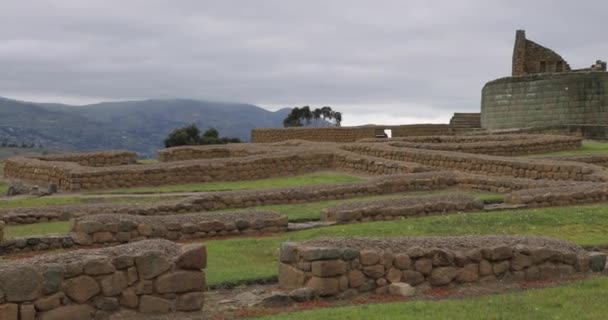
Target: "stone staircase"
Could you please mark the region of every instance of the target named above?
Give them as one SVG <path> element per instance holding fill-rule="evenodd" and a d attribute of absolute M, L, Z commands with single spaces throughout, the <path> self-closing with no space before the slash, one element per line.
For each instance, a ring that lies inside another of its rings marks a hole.
<path fill-rule="evenodd" d="M 453 130 L 457 132 L 468 131 L 477 131 L 481 130 L 481 113 L 454 113 L 454 114 L 450 121 L 450 125 Z"/>

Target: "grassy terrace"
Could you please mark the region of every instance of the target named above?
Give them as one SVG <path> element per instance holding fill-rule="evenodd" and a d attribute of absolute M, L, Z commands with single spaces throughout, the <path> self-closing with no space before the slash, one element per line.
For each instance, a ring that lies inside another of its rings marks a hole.
<path fill-rule="evenodd" d="M 605 302 L 605 293 L 608 289 L 608 278 L 601 277 L 557 288 L 540 289 L 508 294 L 493 295 L 463 300 L 459 299 L 435 301 L 418 301 L 384 304 L 378 304 L 322 309 L 286 314 L 282 314 L 262 319 L 288 319 L 292 320 L 311 319 L 337 320 L 342 319 L 358 320 L 379 319 L 411 319 L 422 320 L 449 319 L 453 320 L 498 319 L 605 319 L 608 312 L 608 306 Z"/>
<path fill-rule="evenodd" d="M 605 205 L 584 206 L 493 212 L 480 212 L 406 219 L 395 221 L 378 222 L 342 225 L 290 233 L 269 237 L 243 238 L 223 240 L 205 241 L 210 257 L 207 270 L 209 285 L 216 285 L 276 277 L 278 250 L 280 243 L 286 241 L 299 241 L 327 236 L 399 236 L 497 234 L 525 234 L 546 236 L 564 239 L 583 245 L 594 245 L 608 243 L 608 235 L 605 231 L 608 227 L 608 212 Z"/>
<path fill-rule="evenodd" d="M 555 152 L 551 153 L 530 155 L 530 157 L 560 156 L 575 155 L 608 155 L 608 142 L 604 142 L 585 140 L 581 148 L 577 150 L 572 150 Z"/>
<path fill-rule="evenodd" d="M 271 178 L 259 180 L 223 182 L 176 185 L 150 187 L 115 189 L 106 191 L 96 192 L 93 194 L 141 194 L 164 193 L 189 192 L 222 191 L 252 189 L 313 185 L 343 183 L 363 181 L 364 179 L 359 177 L 333 172 L 320 172 L 303 175 L 286 177 Z"/>

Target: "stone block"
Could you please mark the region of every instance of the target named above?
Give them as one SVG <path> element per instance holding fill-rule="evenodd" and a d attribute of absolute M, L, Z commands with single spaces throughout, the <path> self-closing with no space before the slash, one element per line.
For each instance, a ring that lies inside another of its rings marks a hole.
<path fill-rule="evenodd" d="M 41 313 L 38 320 L 89 320 L 93 319 L 93 315 L 94 309 L 87 305 L 71 305 L 67 306 L 62 306 L 58 308 L 48 311 Z"/>
<path fill-rule="evenodd" d="M 14 302 L 33 301 L 41 296 L 43 287 L 44 280 L 43 275 L 31 266 L 24 265 L 18 268 L 8 268 L 4 270 L 0 270 L 0 291 L 5 292 L 5 300 L 9 302 Z"/>
<path fill-rule="evenodd" d="M 20 320 L 18 319 L 19 313 L 19 306 L 16 304 L 6 303 L 8 304 L 0 304 L 0 319 L 5 320 Z"/>
<path fill-rule="evenodd" d="M 304 272 L 298 269 L 293 267 L 290 265 L 281 263 L 279 267 L 279 287 L 283 289 L 295 289 L 304 286 L 306 280 L 306 276 Z"/>
<path fill-rule="evenodd" d="M 205 268 L 207 263 L 207 253 L 205 245 L 195 244 L 197 245 L 192 245 L 184 246 L 180 255 L 178 258 L 176 263 L 179 268 L 187 270 L 200 270 Z"/>
<path fill-rule="evenodd" d="M 409 284 L 408 283 L 394 282 L 396 283 L 391 283 L 388 287 L 388 292 L 392 295 L 404 297 L 409 297 L 414 295 L 416 291 L 416 289 Z"/>
<path fill-rule="evenodd" d="M 140 279 L 151 279 L 156 277 L 160 275 L 170 269 L 172 264 L 162 252 L 156 251 L 149 251 L 139 256 L 135 257 L 135 264 L 137 268 L 139 275 Z"/>
<path fill-rule="evenodd" d="M 103 295 L 108 296 L 114 296 L 119 294 L 123 292 L 128 286 L 126 272 L 122 271 L 118 271 L 109 275 L 103 276 L 100 282 Z"/>
<path fill-rule="evenodd" d="M 451 282 L 458 274 L 458 269 L 454 267 L 438 267 L 433 269 L 429 278 L 430 284 L 434 286 L 440 286 L 445 285 Z"/>
<path fill-rule="evenodd" d="M 178 270 L 162 275 L 156 279 L 155 284 L 156 291 L 161 294 L 166 293 L 179 293 L 195 291 L 203 291 L 205 288 L 205 274 L 201 271 L 194 271 Z"/>
<path fill-rule="evenodd" d="M 98 283 L 92 277 L 83 275 L 78 277 L 69 279 L 63 282 L 63 290 L 69 298 L 79 303 L 84 303 L 94 296 L 100 293 L 101 289 Z"/>
<path fill-rule="evenodd" d="M 346 273 L 346 265 L 344 261 L 340 260 L 321 260 L 319 261 L 313 261 L 311 265 L 311 271 L 314 276 L 323 277 L 330 277 L 335 276 L 342 275 Z"/>
<path fill-rule="evenodd" d="M 171 312 L 173 304 L 172 301 L 158 297 L 154 296 L 147 295 L 143 295 L 140 299 L 139 306 L 139 312 L 143 313 L 154 314 L 165 314 Z"/>
<path fill-rule="evenodd" d="M 322 296 L 329 296 L 337 294 L 339 291 L 339 278 L 327 278 L 313 277 L 307 282 L 306 286 L 313 289 L 317 295 Z"/>

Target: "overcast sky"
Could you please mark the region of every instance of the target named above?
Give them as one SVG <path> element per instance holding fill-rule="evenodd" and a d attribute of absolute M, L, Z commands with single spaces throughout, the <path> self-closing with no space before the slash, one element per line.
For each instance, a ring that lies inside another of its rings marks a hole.
<path fill-rule="evenodd" d="M 515 29 L 525 28 L 529 38 L 557 51 L 575 68 L 588 67 L 597 59 L 608 59 L 608 1 L 480 0 L 476 1 L 288 0 L 191 0 L 42 0 L 38 1 L 2 0 L 0 4 L 0 96 L 35 101 L 49 101 L 79 104 L 107 100 L 150 98 L 191 98 L 252 103 L 269 109 L 307 105 L 316 106 L 329 105 L 344 113 L 344 124 L 385 123 L 446 122 L 455 111 L 474 112 L 479 110 L 481 87 L 489 80 L 509 75 Z"/>

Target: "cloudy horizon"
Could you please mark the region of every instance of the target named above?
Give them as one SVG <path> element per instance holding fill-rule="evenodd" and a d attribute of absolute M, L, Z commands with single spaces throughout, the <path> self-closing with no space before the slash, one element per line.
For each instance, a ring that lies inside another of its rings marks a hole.
<path fill-rule="evenodd" d="M 575 68 L 587 67 L 598 59 L 608 59 L 608 42 L 604 41 L 606 2 L 594 1 L 567 3 L 552 1 L 358 1 L 350 0 L 318 1 L 292 1 L 264 0 L 248 1 L 90 0 L 49 0 L 33 2 L 6 0 L 0 11 L 0 71 L 0 96 L 28 101 L 83 104 L 107 101 L 159 98 L 182 98 L 251 103 L 271 110 L 306 105 L 317 107 L 327 105 L 344 113 L 344 125 L 432 122 L 446 122 L 454 112 L 478 112 L 481 89 L 485 82 L 509 75 L 515 29 L 526 29 L 528 38 L 557 51 Z"/>

